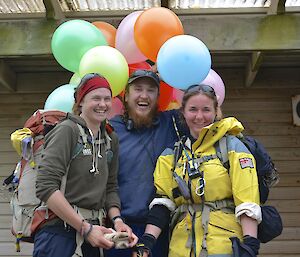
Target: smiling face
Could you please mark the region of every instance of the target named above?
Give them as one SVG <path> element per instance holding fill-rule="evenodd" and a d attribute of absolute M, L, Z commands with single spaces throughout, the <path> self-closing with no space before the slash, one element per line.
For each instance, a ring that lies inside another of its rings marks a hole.
<path fill-rule="evenodd" d="M 80 116 L 88 123 L 93 124 L 97 126 L 108 117 L 109 111 L 111 110 L 112 102 L 112 98 L 110 90 L 106 88 L 98 88 L 94 90 L 93 90 L 86 94 L 80 104 L 81 106 L 81 111 L 82 111 Z"/>
<path fill-rule="evenodd" d="M 140 125 L 147 125 L 150 118 L 152 123 L 153 114 L 156 113 L 158 97 L 159 93 L 158 88 L 154 81 L 150 78 L 145 77 L 141 78 L 135 79 L 129 87 L 128 91 L 125 95 L 125 101 L 127 105 L 128 113 L 130 118 L 134 120 L 134 123 L 141 123 L 137 121 L 139 120 L 144 123 Z"/>
<path fill-rule="evenodd" d="M 194 95 L 193 95 L 188 98 L 182 111 L 184 117 L 191 134 L 194 138 L 198 138 L 200 132 L 202 128 L 209 125 L 214 122 L 217 113 L 216 112 L 215 104 L 213 99 L 204 94 L 199 93 Z"/>

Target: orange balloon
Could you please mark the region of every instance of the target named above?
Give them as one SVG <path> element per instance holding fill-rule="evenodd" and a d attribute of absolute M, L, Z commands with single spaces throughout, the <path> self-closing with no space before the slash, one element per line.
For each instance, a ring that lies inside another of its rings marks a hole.
<path fill-rule="evenodd" d="M 147 10 L 140 14 L 135 23 L 134 30 L 134 35 L 135 41 L 138 47 L 143 54 L 149 59 L 155 62 L 160 48 L 167 40 L 174 36 L 179 35 L 184 35 L 184 30 L 182 24 L 178 17 L 175 13 L 168 9 L 163 7 L 155 7 Z"/>
<path fill-rule="evenodd" d="M 106 39 L 109 46 L 114 47 L 115 47 L 115 39 L 116 31 L 117 29 L 115 27 L 108 23 L 100 21 L 92 22 L 92 24 L 98 28 L 103 34 L 105 38 Z"/>

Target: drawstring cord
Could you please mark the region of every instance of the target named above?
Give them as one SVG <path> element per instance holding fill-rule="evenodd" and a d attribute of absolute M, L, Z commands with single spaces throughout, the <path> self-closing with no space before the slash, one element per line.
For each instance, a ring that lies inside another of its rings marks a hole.
<path fill-rule="evenodd" d="M 91 130 L 92 129 L 88 129 L 90 135 L 92 140 L 92 169 L 90 169 L 90 173 L 94 173 L 96 171 L 95 164 L 95 153 L 94 155 L 95 151 L 95 144 L 93 134 Z"/>
<path fill-rule="evenodd" d="M 92 139 L 92 168 L 90 169 L 90 173 L 99 174 L 100 172 L 98 168 L 98 158 L 102 158 L 103 156 L 101 154 L 101 143 L 100 130 L 98 133 L 98 147 L 97 149 L 97 144 L 94 139 L 93 133 L 92 133 L 91 129 L 88 129 L 90 135 Z"/>

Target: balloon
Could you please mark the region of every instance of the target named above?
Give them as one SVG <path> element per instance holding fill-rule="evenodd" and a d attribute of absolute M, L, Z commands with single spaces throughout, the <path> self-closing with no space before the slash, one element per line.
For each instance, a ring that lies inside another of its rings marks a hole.
<path fill-rule="evenodd" d="M 89 22 L 82 20 L 70 20 L 60 25 L 55 31 L 52 37 L 51 44 L 52 51 L 54 56 L 58 63 L 66 69 L 73 72 L 77 72 L 79 68 L 79 64 L 82 57 L 86 51 L 96 46 L 103 45 L 107 45 L 105 38 L 101 31 Z"/>
<path fill-rule="evenodd" d="M 125 88 L 129 76 L 128 65 L 123 55 L 116 49 L 109 46 L 98 46 L 91 49 L 85 53 L 80 62 L 79 69 L 79 73 L 81 77 L 88 73 L 99 73 L 107 79 L 110 84 L 112 90 L 113 96 L 117 95 Z"/>
<path fill-rule="evenodd" d="M 58 110 L 66 112 L 72 112 L 72 108 L 74 104 L 74 93 L 76 86 L 70 84 L 66 84 L 59 87 L 52 91 L 46 100 L 44 107 L 45 110 Z"/>
<path fill-rule="evenodd" d="M 184 34 L 184 30 L 180 20 L 175 13 L 168 9 L 163 7 L 155 7 L 149 9 L 145 11 L 138 17 L 134 26 L 134 35 L 135 41 L 138 47 L 145 56 L 149 59 L 155 62 L 160 48 L 166 41 L 174 36 Z"/>
<path fill-rule="evenodd" d="M 69 84 L 76 85 L 76 88 L 78 86 L 81 80 L 81 78 L 78 73 L 74 73 L 71 78 L 69 82 Z"/>
<path fill-rule="evenodd" d="M 179 109 L 181 107 L 181 103 L 177 102 L 179 101 L 173 100 L 169 103 L 169 104 L 166 109 L 167 110 Z"/>
<path fill-rule="evenodd" d="M 180 104 L 181 106 L 182 100 L 184 93 L 183 91 L 179 89 L 173 88 L 172 102 L 173 101 L 174 101 Z"/>
<path fill-rule="evenodd" d="M 131 64 L 128 65 L 129 69 L 129 75 L 130 75 L 135 71 L 140 69 L 147 70 L 151 70 L 151 65 L 149 64 L 145 61 L 143 62 Z"/>
<path fill-rule="evenodd" d="M 199 84 L 207 75 L 211 67 L 211 57 L 209 51 L 203 42 L 195 37 L 187 35 L 180 35 L 172 38 L 165 42 L 159 51 L 157 61 L 157 68 L 160 75 L 165 82 L 171 86 L 177 88 L 181 89 L 185 89 L 192 85 Z"/>
<path fill-rule="evenodd" d="M 103 34 L 109 46 L 114 47 L 115 45 L 115 38 L 117 29 L 115 27 L 108 23 L 100 21 L 96 21 L 91 23 L 98 28 Z"/>
<path fill-rule="evenodd" d="M 212 69 L 211 68 L 207 76 L 207 77 L 200 83 L 209 85 L 214 88 L 216 95 L 218 99 L 218 105 L 221 106 L 224 100 L 225 96 L 225 86 L 223 81 L 219 75 Z"/>
<path fill-rule="evenodd" d="M 134 37 L 134 25 L 138 16 L 144 11 L 136 11 L 128 15 L 123 19 L 118 27 L 116 34 L 115 46 L 124 56 L 129 64 L 141 62 L 146 60 L 147 59 L 141 52 L 137 46 Z"/>
<path fill-rule="evenodd" d="M 117 115 L 122 115 L 124 113 L 124 109 L 122 101 L 117 97 L 114 97 L 112 100 L 112 108 L 108 116 L 108 119 L 110 119 Z"/>
<path fill-rule="evenodd" d="M 159 110 L 162 111 L 164 111 L 168 106 L 172 98 L 173 90 L 173 88 L 169 86 L 169 85 L 162 81 L 160 83 L 160 93 L 158 101 Z"/>

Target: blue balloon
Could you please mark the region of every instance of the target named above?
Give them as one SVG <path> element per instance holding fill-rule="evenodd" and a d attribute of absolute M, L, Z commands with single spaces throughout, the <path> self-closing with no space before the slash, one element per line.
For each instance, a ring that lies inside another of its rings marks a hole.
<path fill-rule="evenodd" d="M 161 77 L 166 83 L 175 88 L 181 89 L 185 89 L 192 85 L 198 84 L 205 79 L 209 72 L 211 68 L 211 56 L 207 47 L 202 41 L 195 37 L 188 35 L 178 35 L 180 36 L 175 36 L 166 41 L 162 46 L 159 51 L 157 59 L 157 68 L 159 73 Z"/>
<path fill-rule="evenodd" d="M 45 110 L 59 110 L 65 112 L 72 112 L 72 108 L 74 104 L 74 95 L 75 89 L 77 85 L 68 84 L 60 86 L 53 91 L 51 93 L 46 100 L 44 107 Z"/>

